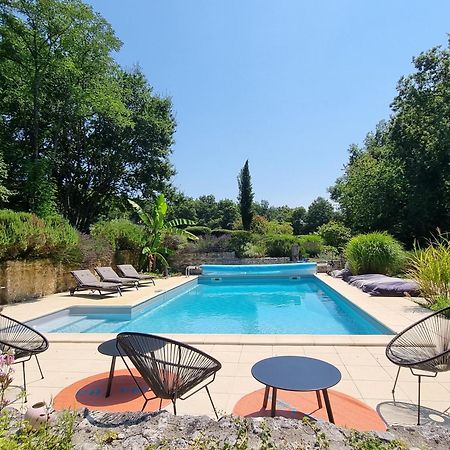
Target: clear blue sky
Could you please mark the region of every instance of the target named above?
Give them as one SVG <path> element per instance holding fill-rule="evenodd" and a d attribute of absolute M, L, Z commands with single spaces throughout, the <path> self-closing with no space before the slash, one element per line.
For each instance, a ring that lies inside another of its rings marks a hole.
<path fill-rule="evenodd" d="M 174 179 L 174 185 L 189 196 L 213 194 L 218 198 L 237 198 L 236 176 L 248 158 L 256 200 L 267 199 L 272 205 L 307 206 L 317 195 L 327 196 L 327 189 L 341 173 L 350 143 L 360 143 L 367 132 L 373 130 L 378 121 L 388 118 L 398 78 L 412 71 L 411 57 L 436 45 L 446 45 L 450 22 L 450 1 L 378 0 L 331 0 L 325 1 L 281 0 L 89 0 L 90 4 L 109 21 L 124 44 L 116 59 L 124 66 L 140 65 L 157 93 L 171 97 L 178 124 L 172 160 L 178 173 Z"/>

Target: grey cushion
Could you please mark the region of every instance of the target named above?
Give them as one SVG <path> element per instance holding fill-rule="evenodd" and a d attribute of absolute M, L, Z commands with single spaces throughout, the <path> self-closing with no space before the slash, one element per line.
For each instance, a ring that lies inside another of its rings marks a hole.
<path fill-rule="evenodd" d="M 419 286 L 415 281 L 411 280 L 393 277 L 389 277 L 381 274 L 366 274 L 364 275 L 350 276 L 347 282 L 351 285 L 360 288 L 362 291 L 374 296 L 403 296 L 407 295 L 414 296 L 419 296 Z"/>

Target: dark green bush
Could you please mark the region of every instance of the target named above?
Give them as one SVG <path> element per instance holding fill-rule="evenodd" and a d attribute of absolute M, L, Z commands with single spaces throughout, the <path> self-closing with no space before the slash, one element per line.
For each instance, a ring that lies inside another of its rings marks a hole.
<path fill-rule="evenodd" d="M 315 234 L 309 234 L 307 235 L 302 235 L 298 237 L 298 241 L 303 252 L 309 257 L 315 257 L 319 255 L 322 250 L 324 244 L 322 239 L 319 235 Z"/>
<path fill-rule="evenodd" d="M 273 235 L 267 236 L 265 240 L 265 244 L 267 251 L 267 255 L 271 257 L 286 257 L 291 256 L 291 249 L 294 244 L 299 244 L 299 239 L 295 236 L 286 234 L 284 235 Z"/>
<path fill-rule="evenodd" d="M 199 237 L 200 236 L 210 235 L 211 233 L 211 228 L 204 226 L 187 226 L 185 230 Z"/>
<path fill-rule="evenodd" d="M 126 219 L 115 219 L 108 221 L 102 221 L 98 222 L 91 227 L 91 236 L 102 238 L 108 241 L 112 247 L 114 251 L 123 250 L 140 251 L 144 244 L 145 238 L 145 232 L 142 226 L 136 224 Z"/>
<path fill-rule="evenodd" d="M 342 251 L 345 246 L 351 237 L 351 230 L 345 226 L 341 223 L 335 221 L 331 221 L 323 225 L 318 228 L 318 233 L 322 238 L 325 245 L 334 247 L 339 250 Z"/>
<path fill-rule="evenodd" d="M 214 236 L 219 237 L 224 235 L 228 235 L 231 236 L 234 232 L 234 230 L 225 229 L 219 228 L 220 229 L 215 229 L 211 230 L 211 235 Z"/>
<path fill-rule="evenodd" d="M 14 259 L 19 258 L 42 258 L 47 257 L 59 259 L 63 259 L 77 247 L 79 240 L 78 232 L 63 217 L 55 215 L 42 219 L 33 214 L 8 210 L 0 210 L 0 260 Z"/>
<path fill-rule="evenodd" d="M 350 270 L 355 274 L 377 273 L 390 275 L 398 273 L 404 264 L 406 255 L 400 243 L 387 233 L 374 232 L 376 233 L 361 234 L 352 238 L 346 246 L 344 254 L 349 264 Z"/>

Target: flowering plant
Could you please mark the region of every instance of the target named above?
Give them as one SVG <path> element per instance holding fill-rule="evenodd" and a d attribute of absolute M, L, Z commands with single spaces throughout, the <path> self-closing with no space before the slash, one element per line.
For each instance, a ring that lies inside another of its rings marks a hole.
<path fill-rule="evenodd" d="M 9 350 L 4 353 L 0 351 L 0 411 L 7 406 L 11 402 L 6 397 L 6 392 L 13 380 L 14 369 L 12 366 L 14 363 L 14 350 Z"/>

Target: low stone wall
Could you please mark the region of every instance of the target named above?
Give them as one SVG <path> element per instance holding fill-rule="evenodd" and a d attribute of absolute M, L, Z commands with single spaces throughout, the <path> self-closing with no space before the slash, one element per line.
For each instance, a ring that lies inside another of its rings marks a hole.
<path fill-rule="evenodd" d="M 80 269 L 90 269 L 93 271 L 95 266 L 104 265 L 112 266 L 114 269 L 117 264 L 121 264 L 130 263 L 136 265 L 138 262 L 132 252 L 123 251 L 114 256 L 113 261 L 93 261 L 87 266 L 80 267 L 80 264 L 65 264 L 48 259 L 4 261 L 0 263 L 0 304 L 6 304 L 19 302 L 38 298 L 60 292 L 68 291 L 75 283 L 70 271 Z"/>
<path fill-rule="evenodd" d="M 290 262 L 290 258 L 287 257 L 273 258 L 266 257 L 262 258 L 237 258 L 234 252 L 213 252 L 209 253 L 178 253 L 172 256 L 169 261 L 172 270 L 178 271 L 184 273 L 186 266 L 197 266 L 203 264 L 217 264 L 226 265 L 249 264 L 255 265 L 258 264 L 281 264 Z"/>
<path fill-rule="evenodd" d="M 0 264 L 0 304 L 7 304 L 37 298 L 66 290 L 73 284 L 70 273 L 73 267 L 47 259 L 26 261 L 28 260 L 7 261 Z"/>
<path fill-rule="evenodd" d="M 430 424 L 419 426 L 397 426 L 389 428 L 386 432 L 357 432 L 322 421 L 305 421 L 280 417 L 273 418 L 236 418 L 227 416 L 218 421 L 202 416 L 174 416 L 168 412 L 154 413 L 109 413 L 84 410 L 78 414 L 73 442 L 75 449 L 101 448 L 110 449 L 126 449 L 130 450 L 155 449 L 161 450 L 208 449 L 270 449 L 274 450 L 297 449 L 349 450 L 354 449 L 421 449 L 447 450 L 450 439 L 450 431 L 448 427 Z"/>

